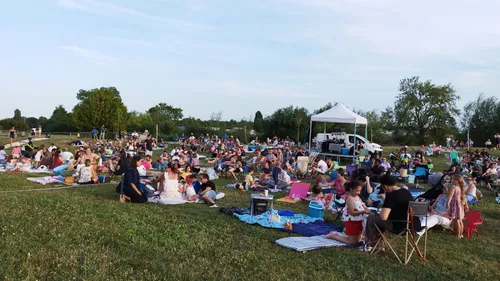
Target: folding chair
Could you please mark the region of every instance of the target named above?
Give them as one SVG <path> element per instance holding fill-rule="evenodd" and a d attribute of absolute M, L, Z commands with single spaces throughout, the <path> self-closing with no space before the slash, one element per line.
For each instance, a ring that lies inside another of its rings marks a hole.
<path fill-rule="evenodd" d="M 409 202 L 409 204 L 406 221 L 401 221 L 406 223 L 406 228 L 398 233 L 393 233 L 397 236 L 390 240 L 387 238 L 385 233 L 375 224 L 375 227 L 380 236 L 380 237 L 373 248 L 371 254 L 375 253 L 377 246 L 381 243 L 388 246 L 401 264 L 408 264 L 412 255 L 415 252 L 422 261 L 426 262 L 427 242 L 427 226 L 429 202 Z M 424 231 L 423 238 L 424 236 L 424 244 L 423 255 L 418 246 L 418 244 L 422 236 L 417 234 L 414 228 L 413 217 L 420 218 L 424 217 L 425 219 L 423 227 Z M 391 244 L 392 240 L 398 239 L 397 237 L 405 238 L 404 263 L 401 259 L 399 255 Z M 409 246 L 411 249 L 409 252 Z"/>

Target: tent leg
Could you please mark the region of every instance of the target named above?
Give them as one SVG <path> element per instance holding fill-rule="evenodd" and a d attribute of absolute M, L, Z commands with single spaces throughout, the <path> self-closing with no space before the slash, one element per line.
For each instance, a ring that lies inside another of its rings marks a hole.
<path fill-rule="evenodd" d="M 365 139 L 368 140 L 368 136 L 367 138 L 368 132 L 368 124 L 366 124 L 365 127 Z"/>
<path fill-rule="evenodd" d="M 311 149 L 312 133 L 312 119 L 310 120 L 309 135 L 309 139 L 308 146 L 309 146 L 308 150 L 309 154 L 311 153 Z"/>
<path fill-rule="evenodd" d="M 326 134 L 326 122 L 324 122 L 324 134 Z"/>
<path fill-rule="evenodd" d="M 353 164 L 357 163 L 356 162 L 356 157 L 357 141 L 356 137 L 357 131 L 357 125 L 355 122 L 354 127 L 354 133 L 353 150 Z"/>

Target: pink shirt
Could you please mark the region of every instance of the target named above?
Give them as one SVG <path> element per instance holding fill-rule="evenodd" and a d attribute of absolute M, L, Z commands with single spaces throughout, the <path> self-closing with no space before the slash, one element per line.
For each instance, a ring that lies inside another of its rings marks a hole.
<path fill-rule="evenodd" d="M 21 155 L 21 151 L 20 147 L 14 147 L 12 151 L 12 154 L 15 155 Z"/>

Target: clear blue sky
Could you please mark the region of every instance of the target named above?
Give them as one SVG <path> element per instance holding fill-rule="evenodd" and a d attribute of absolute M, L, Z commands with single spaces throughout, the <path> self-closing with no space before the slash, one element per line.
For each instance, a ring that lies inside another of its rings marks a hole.
<path fill-rule="evenodd" d="M 143 111 L 161 101 L 183 108 L 186 116 L 208 118 L 212 112 L 223 111 L 223 119 L 246 119 L 260 109 L 265 116 L 277 108 L 289 105 L 303 106 L 313 111 L 330 101 L 341 101 L 349 107 L 363 110 L 382 109 L 393 104 L 399 79 L 415 75 L 439 83 L 452 83 L 461 97 L 460 107 L 482 92 L 489 96 L 499 96 L 500 80 L 500 1 L 465 1 L 335 0 L 48 0 L 2 1 L 0 12 L 0 76 L 1 118 L 12 117 L 15 108 L 19 108 L 25 116 L 50 116 L 56 105 L 61 104 L 70 110 L 75 105 L 77 90 L 106 86 L 116 86 L 129 110 Z"/>

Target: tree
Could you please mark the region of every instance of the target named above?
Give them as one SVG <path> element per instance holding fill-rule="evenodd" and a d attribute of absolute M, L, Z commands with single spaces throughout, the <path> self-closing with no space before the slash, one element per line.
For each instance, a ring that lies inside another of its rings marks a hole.
<path fill-rule="evenodd" d="M 432 138 L 435 140 L 440 140 L 444 139 L 446 135 L 450 133 L 450 129 L 456 126 L 454 117 L 459 113 L 456 104 L 459 98 L 451 84 L 443 85 L 435 85 L 429 80 L 421 82 L 418 77 L 401 79 L 399 89 L 399 93 L 396 97 L 394 108 L 395 125 L 408 136 L 406 141 L 410 143 L 416 143 L 412 140 L 416 140 L 419 144 L 423 144 Z"/>
<path fill-rule="evenodd" d="M 500 117 L 500 103 L 496 97 L 485 97 L 481 93 L 476 100 L 466 104 L 462 112 L 462 117 L 460 121 L 462 134 L 466 137 L 467 131 L 470 131 L 470 137 L 476 144 L 485 142 L 489 139 L 491 140 L 494 135 L 500 132 L 500 125 L 498 121 Z"/>
<path fill-rule="evenodd" d="M 34 128 L 38 126 L 38 119 L 34 117 L 28 117 L 27 119 L 26 117 L 26 122 L 25 122 L 29 128 Z"/>
<path fill-rule="evenodd" d="M 183 116 L 182 109 L 171 106 L 165 103 L 159 103 L 159 104 L 149 109 L 148 109 L 147 113 L 151 116 L 153 124 L 159 126 L 159 130 L 164 134 L 170 134 L 174 132 L 176 128 L 177 122 L 181 120 Z"/>
<path fill-rule="evenodd" d="M 142 132 L 146 130 L 153 132 L 154 125 L 150 114 L 142 113 L 140 113 L 136 111 L 131 111 L 133 112 L 128 113 L 128 116 L 126 126 L 126 130 L 131 131 Z"/>
<path fill-rule="evenodd" d="M 41 115 L 38 119 L 38 125 L 41 126 L 45 126 L 46 122 L 47 124 L 48 119 L 46 117 L 42 116 Z"/>
<path fill-rule="evenodd" d="M 300 133 L 305 131 L 308 125 L 308 120 L 309 114 L 308 110 L 302 107 L 301 108 L 297 107 L 290 106 L 278 109 L 272 115 L 268 116 L 264 119 L 262 132 L 264 137 L 270 137 L 277 136 L 281 138 L 285 138 L 287 136 L 295 136 L 297 143 L 301 141 L 301 136 L 304 137 L 305 136 Z"/>
<path fill-rule="evenodd" d="M 259 111 L 258 110 L 255 114 L 254 120 L 254 124 L 253 128 L 257 133 L 262 133 L 263 128 L 263 124 L 264 120 L 262 113 Z"/>
<path fill-rule="evenodd" d="M 22 119 L 21 111 L 19 109 L 15 109 L 14 114 L 14 115 L 13 119 L 17 121 L 23 120 Z"/>
<path fill-rule="evenodd" d="M 52 115 L 49 119 L 46 124 L 46 130 L 50 132 L 67 132 L 74 131 L 75 129 L 71 115 L 70 115 L 62 105 L 58 105 L 54 110 Z"/>
<path fill-rule="evenodd" d="M 118 90 L 113 87 L 102 87 L 97 89 L 93 89 L 88 91 L 82 90 L 77 94 L 77 98 L 80 102 L 73 108 L 73 121 L 78 128 L 82 130 L 92 130 L 92 128 L 97 128 L 104 125 L 111 132 L 121 130 L 125 128 L 128 115 L 127 114 L 127 109 L 122 101 Z"/>

